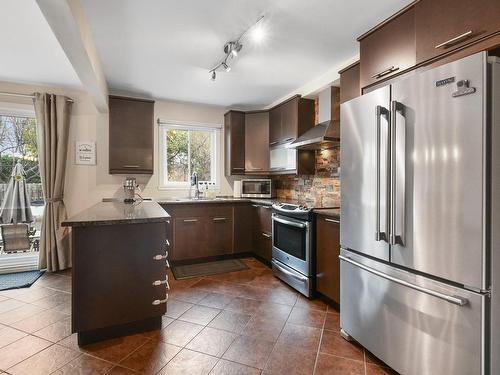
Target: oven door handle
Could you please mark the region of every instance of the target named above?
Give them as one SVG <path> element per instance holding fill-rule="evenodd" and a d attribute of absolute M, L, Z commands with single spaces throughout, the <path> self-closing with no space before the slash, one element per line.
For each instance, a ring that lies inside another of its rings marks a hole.
<path fill-rule="evenodd" d="M 307 225 L 306 224 L 298 223 L 293 221 L 287 220 L 274 216 L 272 220 L 286 225 L 296 226 L 294 227 L 302 228 L 302 229 L 307 227 Z"/>
<path fill-rule="evenodd" d="M 273 266 L 277 268 L 281 272 L 300 281 L 304 282 L 308 280 L 308 278 L 304 276 L 299 276 L 287 270 L 280 265 L 273 259 L 271 262 Z"/>

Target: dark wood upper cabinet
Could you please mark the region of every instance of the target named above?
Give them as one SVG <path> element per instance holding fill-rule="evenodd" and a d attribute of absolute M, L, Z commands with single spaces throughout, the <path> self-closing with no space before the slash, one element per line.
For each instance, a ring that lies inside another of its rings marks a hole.
<path fill-rule="evenodd" d="M 224 131 L 225 147 L 224 151 L 225 157 L 225 176 L 244 174 L 245 172 L 245 113 L 238 111 L 228 111 L 224 117 Z"/>
<path fill-rule="evenodd" d="M 360 84 L 361 88 L 368 86 L 411 68 L 416 64 L 415 18 L 415 10 L 413 6 L 405 9 L 373 30 L 370 31 L 359 38 L 360 44 Z"/>
<path fill-rule="evenodd" d="M 269 111 L 269 141 L 270 145 L 281 143 L 290 142 L 314 126 L 314 100 L 303 98 L 297 95 L 273 108 Z"/>
<path fill-rule="evenodd" d="M 269 170 L 269 111 L 263 111 L 261 112 L 257 112 L 247 113 L 245 116 L 245 174 L 256 174 L 267 173 Z"/>
<path fill-rule="evenodd" d="M 340 103 L 348 101 L 361 95 L 360 78 L 360 62 L 358 61 L 355 63 L 350 65 L 339 72 L 340 78 Z"/>
<path fill-rule="evenodd" d="M 281 115 L 281 140 L 284 142 L 288 142 L 293 140 L 298 137 L 299 115 L 299 104 L 300 98 L 297 97 L 293 99 L 286 102 L 282 104 Z"/>
<path fill-rule="evenodd" d="M 281 110 L 281 106 L 277 106 L 269 111 L 269 143 L 274 144 L 279 143 L 281 139 Z"/>
<path fill-rule="evenodd" d="M 317 291 L 336 303 L 340 303 L 340 263 L 339 259 L 340 249 L 340 226 L 339 221 L 325 215 L 317 215 L 316 226 L 316 243 L 317 263 L 316 267 L 317 271 L 316 286 Z"/>
<path fill-rule="evenodd" d="M 420 63 L 462 47 L 494 33 L 500 31 L 500 0 L 422 0 L 415 5 L 416 42 L 417 62 Z"/>
<path fill-rule="evenodd" d="M 113 96 L 109 96 L 109 174 L 153 174 L 154 144 L 154 101 Z"/>

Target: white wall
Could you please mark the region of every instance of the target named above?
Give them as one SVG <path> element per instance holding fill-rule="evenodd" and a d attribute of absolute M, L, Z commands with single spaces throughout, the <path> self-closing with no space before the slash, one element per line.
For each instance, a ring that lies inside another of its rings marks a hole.
<path fill-rule="evenodd" d="M 65 200 L 68 214 L 72 215 L 98 202 L 106 197 L 123 197 L 123 191 L 122 186 L 125 176 L 108 174 L 108 115 L 97 112 L 89 95 L 82 92 L 35 86 L 21 85 L 12 83 L 0 82 L 0 91 L 32 94 L 36 91 L 67 95 L 74 100 L 70 129 L 68 158 L 66 175 Z M 161 198 L 171 196 L 184 196 L 188 195 L 188 190 L 158 190 L 158 127 L 156 123 L 156 119 L 213 124 L 223 124 L 223 116 L 226 108 L 196 104 L 165 101 L 156 101 L 155 106 L 155 147 L 154 174 L 150 176 L 136 176 L 145 197 Z M 97 151 L 97 166 L 76 165 L 74 159 L 75 140 L 90 141 L 96 141 Z M 221 188 L 220 195 L 232 195 L 232 181 L 224 176 L 223 163 L 223 133 L 221 130 L 220 181 Z M 30 99 L 0 96 L 0 109 L 10 106 L 18 108 L 24 106 L 28 108 L 32 105 Z"/>

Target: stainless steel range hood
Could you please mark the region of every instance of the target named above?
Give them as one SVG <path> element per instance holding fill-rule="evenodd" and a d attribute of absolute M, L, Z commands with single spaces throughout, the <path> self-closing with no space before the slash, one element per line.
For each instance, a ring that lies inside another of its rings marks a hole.
<path fill-rule="evenodd" d="M 328 148 L 339 144 L 340 140 L 340 121 L 328 120 L 318 124 L 303 134 L 290 144 L 290 147 L 302 149 L 319 149 Z"/>
<path fill-rule="evenodd" d="M 328 148 L 339 145 L 340 141 L 340 133 L 339 92 L 339 88 L 335 87 L 330 87 L 320 93 L 318 97 L 319 113 L 320 122 L 311 129 L 307 131 L 290 144 L 288 147 L 300 149 L 321 149 Z"/>

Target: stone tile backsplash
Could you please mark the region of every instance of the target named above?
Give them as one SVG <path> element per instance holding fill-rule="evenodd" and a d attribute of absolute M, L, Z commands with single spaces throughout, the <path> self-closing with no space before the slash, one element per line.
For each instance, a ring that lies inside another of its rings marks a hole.
<path fill-rule="evenodd" d="M 277 197 L 283 199 L 290 199 L 319 204 L 326 206 L 340 206 L 340 146 L 316 151 L 315 175 L 283 176 L 272 177 L 275 184 Z"/>

